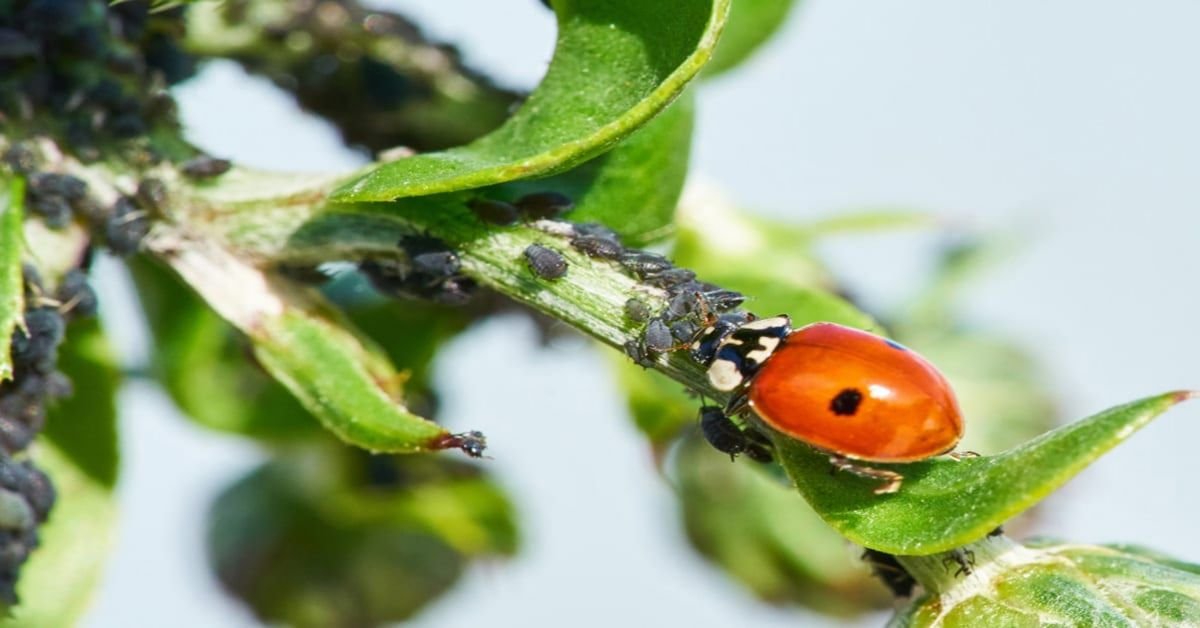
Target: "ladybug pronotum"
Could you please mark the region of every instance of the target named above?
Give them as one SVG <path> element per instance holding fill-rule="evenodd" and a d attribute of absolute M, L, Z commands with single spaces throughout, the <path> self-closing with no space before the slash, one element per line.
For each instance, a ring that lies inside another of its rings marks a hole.
<path fill-rule="evenodd" d="M 903 478 L 899 473 L 857 464 L 861 462 L 897 463 L 912 462 L 950 452 L 964 433 L 961 413 L 949 383 L 926 359 L 901 345 L 873 334 L 831 323 L 816 323 L 794 330 L 785 316 L 750 321 L 737 327 L 716 325 L 704 331 L 693 345 L 693 355 L 708 366 L 708 376 L 714 388 L 735 394 L 726 411 L 732 415 L 750 409 L 764 425 L 828 453 L 835 468 L 882 481 L 875 493 L 891 493 L 899 489 Z"/>

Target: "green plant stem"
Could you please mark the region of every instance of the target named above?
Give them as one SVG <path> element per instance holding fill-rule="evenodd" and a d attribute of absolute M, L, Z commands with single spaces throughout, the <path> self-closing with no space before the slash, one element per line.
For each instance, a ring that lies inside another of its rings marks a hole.
<path fill-rule="evenodd" d="M 193 186 L 180 177 L 159 173 L 176 184 L 172 209 L 174 226 L 164 225 L 152 240 L 151 248 L 162 252 L 167 244 L 202 237 L 221 241 L 234 255 L 265 268 L 279 263 L 310 264 L 402 256 L 398 243 L 403 236 L 422 233 L 444 240 L 461 258 L 463 272 L 484 286 L 564 322 L 616 349 L 639 337 L 644 325 L 625 317 L 624 302 L 635 296 L 657 310 L 666 306 L 666 292 L 640 283 L 614 262 L 590 258 L 572 249 L 561 232 L 567 224 L 546 221 L 511 227 L 494 227 L 482 224 L 464 206 L 465 195 L 449 194 L 390 203 L 326 203 L 325 196 L 337 181 L 333 178 L 291 177 L 234 170 L 218 185 Z M 686 351 L 658 355 L 653 366 L 696 392 L 713 399 L 722 400 L 726 395 L 711 388 L 701 366 L 686 356 Z M 562 252 L 570 267 L 565 277 L 555 280 L 540 279 L 530 271 L 523 256 L 524 249 L 535 242 Z"/>
<path fill-rule="evenodd" d="M 1030 561 L 1033 553 L 1004 535 L 1000 534 L 987 537 L 952 551 L 920 556 L 896 556 L 897 560 L 929 593 L 943 595 L 959 587 L 975 591 L 985 587 L 995 573 Z M 966 570 L 961 561 L 965 561 Z"/>

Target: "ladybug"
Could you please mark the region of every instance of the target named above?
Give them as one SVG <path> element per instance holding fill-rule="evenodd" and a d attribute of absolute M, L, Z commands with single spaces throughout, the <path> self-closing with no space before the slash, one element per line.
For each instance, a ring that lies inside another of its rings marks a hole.
<path fill-rule="evenodd" d="M 897 492 L 903 479 L 899 473 L 857 464 L 861 462 L 898 463 L 913 462 L 950 452 L 962 437 L 963 423 L 959 407 L 949 383 L 927 360 L 898 343 L 864 331 L 824 322 L 793 329 L 787 316 L 753 320 L 737 326 L 716 324 L 705 330 L 692 345 L 692 355 L 708 367 L 708 379 L 717 390 L 735 393 L 725 412 L 736 415 L 750 409 L 765 425 L 828 453 L 835 468 L 883 481 L 875 491 L 879 494 Z"/>

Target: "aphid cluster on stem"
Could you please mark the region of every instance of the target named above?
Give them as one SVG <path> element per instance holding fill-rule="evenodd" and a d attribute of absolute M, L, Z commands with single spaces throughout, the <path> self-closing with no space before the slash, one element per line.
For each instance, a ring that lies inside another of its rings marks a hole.
<path fill-rule="evenodd" d="M 108 142 L 139 137 L 156 125 L 176 125 L 174 108 L 163 104 L 166 87 L 191 75 L 194 65 L 176 41 L 183 25 L 183 7 L 160 7 L 151 12 L 151 2 L 109 2 L 105 0 L 31 0 L 0 4 L 0 122 L 19 121 L 25 128 L 59 136 L 76 156 L 85 161 L 97 159 Z"/>
<path fill-rule="evenodd" d="M 962 436 L 962 418 L 952 391 L 942 375 L 920 356 L 883 337 L 831 323 L 817 323 L 796 329 L 785 315 L 761 319 L 739 308 L 746 301 L 743 294 L 698 280 L 694 271 L 677 267 L 663 254 L 623 247 L 615 233 L 602 225 L 556 225 L 542 230 L 567 239 L 574 249 L 599 260 L 611 260 L 640 282 L 647 298 L 632 294 L 623 306 L 627 319 L 644 325 L 638 335 L 624 342 L 624 350 L 636 363 L 649 368 L 664 354 L 685 349 L 692 360 L 705 367 L 712 388 L 731 395 L 726 407 L 704 406 L 700 413 L 700 428 L 713 447 L 734 457 L 741 453 L 763 462 L 771 459 L 771 442 L 758 430 L 765 428 L 801 441 L 828 455 L 834 471 L 844 471 L 880 482 L 874 492 L 884 494 L 898 491 L 904 477 L 899 472 L 863 463 L 908 463 L 949 452 Z M 537 243 L 525 251 L 536 275 L 551 280 L 567 272 L 560 254 Z M 656 314 L 648 303 L 649 296 L 666 303 Z M 743 416 L 742 427 L 729 417 Z"/>
<path fill-rule="evenodd" d="M 18 143 L 9 147 L 4 153 L 3 162 L 16 173 L 25 176 L 27 180 L 25 204 L 30 215 L 40 218 L 46 227 L 53 230 L 61 230 L 74 223 L 86 227 L 93 236 L 94 241 L 105 246 L 116 255 L 127 256 L 136 252 L 149 231 L 151 217 L 161 213 L 167 194 L 165 185 L 157 179 L 148 178 L 139 183 L 136 193 L 130 196 L 120 196 L 107 206 L 90 193 L 88 185 L 84 180 L 70 174 L 48 170 L 31 144 Z"/>
<path fill-rule="evenodd" d="M 69 270 L 51 291 L 33 266 L 27 264 L 24 268 L 25 311 L 11 340 L 12 380 L 0 382 L 0 503 L 5 504 L 0 510 L 0 600 L 10 605 L 16 602 L 15 586 L 21 567 L 38 543 L 38 526 L 45 521 L 55 501 L 55 492 L 48 478 L 29 461 L 25 451 L 45 425 L 47 402 L 72 394 L 71 382 L 57 368 L 59 346 L 65 337 L 68 320 L 95 315 L 97 300 L 82 268 Z"/>

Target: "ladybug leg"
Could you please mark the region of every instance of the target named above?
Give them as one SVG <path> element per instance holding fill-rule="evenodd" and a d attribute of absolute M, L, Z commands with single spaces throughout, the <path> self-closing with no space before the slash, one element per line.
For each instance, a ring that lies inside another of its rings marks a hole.
<path fill-rule="evenodd" d="M 834 471 L 846 471 L 861 477 L 880 480 L 881 484 L 872 492 L 878 495 L 894 493 L 898 491 L 903 481 L 903 476 L 899 473 L 893 471 L 866 466 L 857 463 L 844 456 L 836 455 L 831 455 L 829 459 Z"/>
<path fill-rule="evenodd" d="M 735 392 L 726 405 L 724 411 L 727 416 L 737 416 L 747 411 L 749 407 L 749 398 L 744 388 Z"/>
<path fill-rule="evenodd" d="M 963 451 L 952 451 L 947 454 L 949 458 L 956 461 L 960 461 L 967 458 L 973 458 L 980 457 L 980 454 L 973 451 L 965 450 Z"/>

